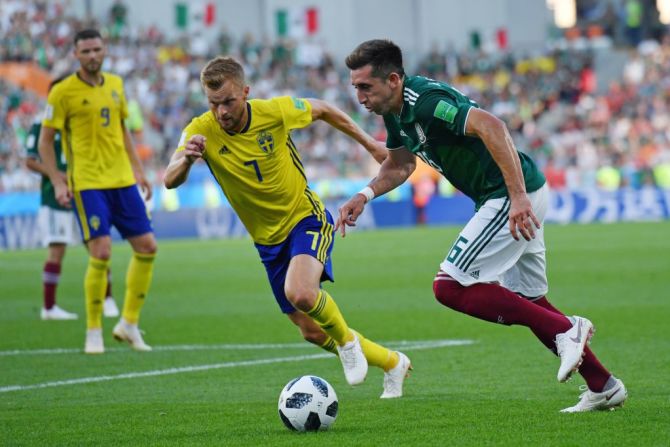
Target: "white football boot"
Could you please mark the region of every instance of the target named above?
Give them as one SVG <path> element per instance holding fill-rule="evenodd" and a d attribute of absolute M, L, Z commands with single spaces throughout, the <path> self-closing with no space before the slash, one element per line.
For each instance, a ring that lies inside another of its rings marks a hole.
<path fill-rule="evenodd" d="M 580 395 L 580 401 L 575 405 L 561 410 L 562 413 L 570 413 L 596 411 L 613 410 L 618 407 L 622 407 L 627 397 L 627 391 L 623 383 L 620 379 L 615 379 L 614 385 L 601 392 L 594 392 L 590 390 L 584 385 L 579 388 L 585 391 Z"/>
<path fill-rule="evenodd" d="M 403 353 L 398 351 L 399 361 L 395 367 L 384 373 L 384 380 L 383 384 L 384 390 L 380 398 L 384 399 L 401 397 L 403 394 L 403 384 L 406 377 L 408 377 L 408 371 L 412 369 L 411 363 L 408 357 Z"/>
<path fill-rule="evenodd" d="M 558 356 L 560 357 L 560 365 L 557 376 L 558 382 L 565 382 L 571 377 L 572 373 L 578 369 L 582 362 L 586 343 L 590 341 L 594 331 L 593 325 L 588 319 L 574 315 L 575 322 L 572 327 L 564 333 L 557 334 L 555 341 Z"/>
<path fill-rule="evenodd" d="M 347 381 L 350 385 L 356 385 L 362 383 L 365 379 L 368 368 L 368 364 L 361 347 L 360 341 L 355 332 L 354 334 L 354 340 L 345 344 L 344 346 L 337 346 L 338 353 L 343 366 L 345 377 Z"/>
<path fill-rule="evenodd" d="M 104 353 L 104 346 L 102 333 L 102 329 L 98 328 L 96 329 L 88 329 L 86 333 L 85 347 L 84 352 L 87 354 L 100 354 Z"/>
<path fill-rule="evenodd" d="M 143 352 L 152 350 L 152 348 L 144 342 L 142 335 L 136 324 L 128 324 L 122 317 L 119 322 L 115 326 L 112 333 L 114 338 L 118 341 L 124 341 L 128 342 L 132 349 Z"/>
<path fill-rule="evenodd" d="M 74 313 L 68 312 L 56 305 L 49 309 L 42 307 L 40 315 L 41 320 L 74 320 L 78 318 L 78 315 Z"/>
<path fill-rule="evenodd" d="M 105 298 L 103 305 L 103 313 L 104 317 L 112 318 L 119 317 L 120 313 L 114 298 L 110 296 Z"/>

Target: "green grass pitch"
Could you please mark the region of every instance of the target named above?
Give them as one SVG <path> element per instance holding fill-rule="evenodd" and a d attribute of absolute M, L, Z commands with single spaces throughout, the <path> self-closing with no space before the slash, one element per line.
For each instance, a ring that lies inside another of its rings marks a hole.
<path fill-rule="evenodd" d="M 72 248 L 66 257 L 59 290 L 59 304 L 81 316 L 77 322 L 40 321 L 42 250 L 0 253 L 0 445 L 248 445 L 252 446 L 525 445 L 535 446 L 670 445 L 670 292 L 670 223 L 633 224 L 548 226 L 546 230 L 551 301 L 566 313 L 588 316 L 598 328 L 591 346 L 604 364 L 627 384 L 630 398 L 622 410 L 565 416 L 557 411 L 578 401 L 580 376 L 563 385 L 555 380 L 558 362 L 525 328 L 494 325 L 457 313 L 437 304 L 432 295 L 432 278 L 458 231 L 458 227 L 403 229 L 353 233 L 337 240 L 333 258 L 337 283 L 325 285 L 338 303 L 350 325 L 374 340 L 385 342 L 412 341 L 405 350 L 415 366 L 402 399 L 381 401 L 382 372 L 372 368 L 364 385 L 348 387 L 335 356 L 294 361 L 294 357 L 319 355 L 322 351 L 306 343 L 275 305 L 261 264 L 250 240 L 168 241 L 160 243 L 153 284 L 141 321 L 146 341 L 157 349 L 150 353 L 135 353 L 111 339 L 112 320 L 105 319 L 106 354 L 88 357 L 82 353 L 85 327 L 82 279 L 87 258 L 82 247 Z M 340 414 L 329 432 L 298 434 L 285 430 L 277 415 L 277 396 L 288 380 L 303 374 L 316 374 L 331 382 L 339 397 Z M 121 302 L 129 248 L 123 244 L 114 246 L 112 267 L 115 297 Z M 471 345 L 432 347 L 425 345 L 444 339 L 473 340 Z"/>

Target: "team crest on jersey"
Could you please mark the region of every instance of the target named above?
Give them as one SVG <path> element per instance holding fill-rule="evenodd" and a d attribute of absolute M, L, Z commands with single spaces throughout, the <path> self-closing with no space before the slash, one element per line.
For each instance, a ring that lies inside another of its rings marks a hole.
<path fill-rule="evenodd" d="M 111 94 L 112 98 L 116 104 L 120 103 L 120 97 L 116 90 L 113 90 Z"/>
<path fill-rule="evenodd" d="M 424 144 L 426 141 L 426 137 L 424 132 L 419 123 L 415 123 L 415 127 L 417 135 L 421 144 Z"/>
<path fill-rule="evenodd" d="M 98 216 L 94 215 L 89 218 L 89 224 L 94 231 L 97 231 L 100 226 L 100 219 Z"/>
<path fill-rule="evenodd" d="M 268 154 L 272 154 L 274 150 L 274 139 L 272 134 L 268 130 L 263 130 L 258 134 L 257 138 L 257 142 L 259 146 L 264 152 Z"/>

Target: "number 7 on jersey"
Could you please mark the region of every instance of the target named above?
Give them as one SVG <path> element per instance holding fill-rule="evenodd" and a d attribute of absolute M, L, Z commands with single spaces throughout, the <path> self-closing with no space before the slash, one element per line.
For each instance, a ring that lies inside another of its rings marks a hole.
<path fill-rule="evenodd" d="M 259 182 L 263 182 L 263 177 L 261 173 L 260 169 L 256 160 L 252 160 L 250 161 L 244 162 L 245 167 L 246 166 L 253 166 Z"/>

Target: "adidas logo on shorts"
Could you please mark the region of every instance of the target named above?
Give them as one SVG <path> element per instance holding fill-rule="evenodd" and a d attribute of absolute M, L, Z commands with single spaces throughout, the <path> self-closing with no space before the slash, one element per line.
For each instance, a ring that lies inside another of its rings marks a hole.
<path fill-rule="evenodd" d="M 471 272 L 470 271 L 470 276 L 474 278 L 475 279 L 479 279 L 480 270 L 476 270 Z"/>

